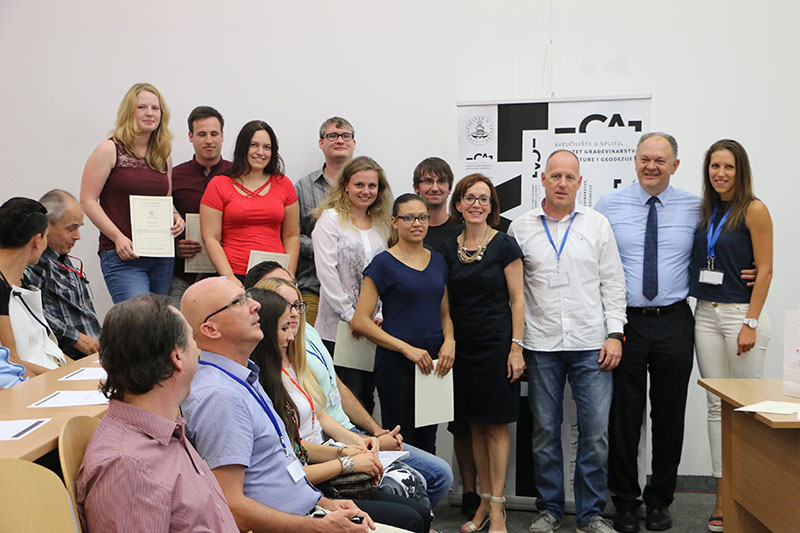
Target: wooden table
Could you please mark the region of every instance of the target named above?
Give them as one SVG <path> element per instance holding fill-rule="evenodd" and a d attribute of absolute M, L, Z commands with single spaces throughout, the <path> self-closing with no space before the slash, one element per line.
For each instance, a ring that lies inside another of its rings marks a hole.
<path fill-rule="evenodd" d="M 7 389 L 0 389 L 0 420 L 9 420 L 51 418 L 51 420 L 19 440 L 7 441 L 0 441 L 0 458 L 15 458 L 29 460 L 34 460 L 57 448 L 58 435 L 64 423 L 73 416 L 84 415 L 102 417 L 107 409 L 108 405 L 50 408 L 29 408 L 28 406 L 58 390 L 92 390 L 98 388 L 98 380 L 57 381 L 62 377 L 82 367 L 99 367 L 96 354 L 70 363 L 64 366 L 33 378 Z"/>
<path fill-rule="evenodd" d="M 782 379 L 700 379 L 699 384 L 722 399 L 722 416 L 723 504 L 725 533 L 800 532 L 800 422 L 796 414 L 783 415 L 734 411 L 738 407 L 768 400 L 800 403 L 800 399 L 782 395 L 783 383 Z"/>

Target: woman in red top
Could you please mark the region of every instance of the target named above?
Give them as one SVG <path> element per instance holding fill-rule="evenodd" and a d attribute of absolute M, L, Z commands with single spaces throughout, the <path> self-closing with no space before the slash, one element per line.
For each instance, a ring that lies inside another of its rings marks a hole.
<path fill-rule="evenodd" d="M 169 113 L 162 96 L 154 86 L 146 83 L 137 83 L 128 90 L 119 107 L 116 125 L 110 138 L 101 142 L 87 160 L 82 178 L 80 202 L 85 213 L 100 231 L 99 255 L 104 277 L 112 300 L 116 303 L 143 293 L 152 292 L 167 295 L 170 288 L 174 258 L 154 257 L 139 257 L 133 252 L 129 195 L 170 196 L 172 164 L 170 155 L 172 136 L 168 129 Z M 184 230 L 184 222 L 173 206 L 173 224 L 171 231 L 174 237 Z"/>
<path fill-rule="evenodd" d="M 218 273 L 241 285 L 245 275 L 251 250 L 284 253 L 289 255 L 288 271 L 294 275 L 300 249 L 299 208 L 293 183 L 283 173 L 283 162 L 278 152 L 278 142 L 273 130 L 265 121 L 255 120 L 244 125 L 237 138 L 230 176 L 219 175 L 210 181 L 201 200 L 200 217 L 202 237 L 209 255 Z"/>

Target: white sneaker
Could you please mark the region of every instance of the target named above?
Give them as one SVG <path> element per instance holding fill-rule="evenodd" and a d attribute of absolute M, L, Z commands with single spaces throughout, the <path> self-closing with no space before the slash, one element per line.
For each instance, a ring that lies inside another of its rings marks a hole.
<path fill-rule="evenodd" d="M 555 518 L 553 515 L 546 511 L 542 511 L 537 514 L 529 527 L 529 533 L 552 533 L 561 526 L 561 521 Z"/>
<path fill-rule="evenodd" d="M 616 530 L 612 527 L 610 522 L 604 519 L 600 516 L 596 516 L 586 525 L 577 528 L 576 533 L 616 533 Z"/>

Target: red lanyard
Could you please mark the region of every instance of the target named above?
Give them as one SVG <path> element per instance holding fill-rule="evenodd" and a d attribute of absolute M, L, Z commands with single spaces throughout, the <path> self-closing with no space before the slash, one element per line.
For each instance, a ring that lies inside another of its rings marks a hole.
<path fill-rule="evenodd" d="M 292 377 L 284 367 L 282 370 L 290 380 L 303 395 L 308 401 L 311 407 L 312 415 L 312 423 L 315 419 L 315 408 L 314 404 L 313 399 Z"/>
<path fill-rule="evenodd" d="M 81 280 L 86 281 L 86 277 L 83 271 L 83 264 L 82 260 L 76 257 L 67 254 L 67 257 L 72 259 L 78 261 L 80 265 L 80 271 L 74 269 L 64 264 L 62 264 L 56 261 L 56 265 L 78 275 Z"/>

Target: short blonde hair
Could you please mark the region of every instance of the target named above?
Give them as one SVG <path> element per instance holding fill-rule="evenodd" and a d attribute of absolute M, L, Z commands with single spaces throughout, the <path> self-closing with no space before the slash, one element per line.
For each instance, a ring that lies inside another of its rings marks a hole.
<path fill-rule="evenodd" d="M 306 359 L 307 355 L 305 343 L 305 319 L 302 315 L 296 337 L 289 346 L 287 355 L 302 387 L 310 394 L 314 400 L 316 409 L 324 409 L 327 404 L 325 396 L 315 374 L 308 365 Z M 283 286 L 291 288 L 296 294 L 298 300 L 302 302 L 302 296 L 298 288 L 290 282 L 279 278 L 265 278 L 256 283 L 255 288 L 270 290 L 279 294 L 278 289 Z"/>
<path fill-rule="evenodd" d="M 115 129 L 111 131 L 111 136 L 120 142 L 131 155 L 135 155 L 134 141 L 139 132 L 135 117 L 135 111 L 138 101 L 138 95 L 144 91 L 153 93 L 158 99 L 161 110 L 161 119 L 159 125 L 149 138 L 145 159 L 149 167 L 158 172 L 165 173 L 167 169 L 166 164 L 170 154 L 173 136 L 168 128 L 170 113 L 160 92 L 152 85 L 148 83 L 135 83 L 127 92 L 123 98 L 118 110 Z"/>

